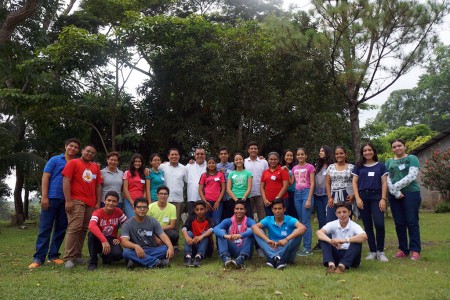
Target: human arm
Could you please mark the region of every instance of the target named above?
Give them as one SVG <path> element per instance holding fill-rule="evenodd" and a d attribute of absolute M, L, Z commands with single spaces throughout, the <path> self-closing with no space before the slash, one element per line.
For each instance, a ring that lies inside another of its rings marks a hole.
<path fill-rule="evenodd" d="M 354 175 L 352 179 L 352 185 L 356 201 L 357 207 L 361 209 L 364 209 L 364 205 L 362 200 L 360 197 L 358 188 L 358 184 L 359 176 L 358 176 L 354 174 Z"/>
<path fill-rule="evenodd" d="M 177 219 L 176 218 L 174 219 L 170 219 L 169 224 L 167 225 L 162 226 L 162 228 L 165 232 L 167 230 L 171 230 L 175 229 L 175 227 Z"/>
<path fill-rule="evenodd" d="M 166 258 L 169 259 L 173 258 L 174 254 L 174 249 L 169 237 L 164 232 L 160 234 L 159 237 L 168 248 L 168 249 L 166 253 Z"/>
<path fill-rule="evenodd" d="M 381 183 L 382 187 L 381 188 L 382 196 L 379 202 L 379 208 L 381 212 L 384 212 L 386 210 L 387 204 L 387 174 L 384 174 L 381 178 Z"/>
<path fill-rule="evenodd" d="M 200 235 L 193 238 L 193 242 L 194 244 L 198 244 L 200 242 L 205 238 L 211 236 L 213 232 L 213 229 L 211 228 L 205 231 Z"/>
<path fill-rule="evenodd" d="M 215 203 L 214 206 L 214 210 L 217 210 L 219 207 L 220 203 L 222 200 L 225 193 L 226 185 L 225 186 L 225 181 L 221 181 L 223 182 L 220 182 L 221 187 L 221 191 L 218 198 Z"/>
<path fill-rule="evenodd" d="M 102 187 L 101 183 L 98 183 L 96 186 L 96 197 L 97 201 L 96 202 L 95 209 L 101 208 L 100 207 L 101 203 Z"/>
<path fill-rule="evenodd" d="M 237 197 L 235 195 L 232 191 L 232 180 L 229 178 L 228 177 L 227 184 L 227 192 L 231 199 L 234 199 L 232 200 L 237 201 Z"/>
<path fill-rule="evenodd" d="M 71 189 L 70 191 L 71 178 L 64 176 L 63 179 L 63 191 L 65 199 L 65 208 L 67 213 L 71 213 L 73 210 L 73 206 L 74 206 L 73 202 L 71 198 Z"/>
<path fill-rule="evenodd" d="M 150 178 L 145 177 L 145 196 L 146 198 L 149 202 L 150 203 L 152 202 L 151 195 L 151 191 L 150 193 L 151 187 L 151 183 Z"/>
<path fill-rule="evenodd" d="M 247 183 L 247 189 L 242 198 L 243 199 L 245 199 L 250 195 L 252 187 L 252 181 L 253 177 L 252 176 L 248 178 Z"/>
<path fill-rule="evenodd" d="M 262 230 L 263 226 L 261 223 L 261 222 L 258 223 L 252 226 L 252 228 L 253 234 L 261 238 L 269 245 L 274 248 L 275 246 L 276 248 L 276 242 L 275 242 L 271 240 L 266 236 Z"/>
<path fill-rule="evenodd" d="M 315 183 L 315 172 L 311 172 L 310 175 L 310 187 L 308 197 L 306 202 L 305 203 L 305 208 L 311 208 L 312 196 L 313 198 Z"/>
<path fill-rule="evenodd" d="M 41 196 L 42 194 L 41 201 L 41 208 L 44 210 L 48 210 L 49 204 L 48 191 L 51 174 L 46 172 L 44 172 L 42 176 L 42 183 Z"/>
<path fill-rule="evenodd" d="M 394 184 L 394 187 L 399 191 L 410 184 L 414 181 L 416 180 L 419 170 L 419 168 L 414 166 L 410 166 L 409 169 L 408 174 L 400 180 Z"/>
<path fill-rule="evenodd" d="M 331 186 L 331 178 L 327 171 L 326 180 L 326 191 L 328 199 L 328 207 L 333 207 L 334 201 L 333 197 L 332 199 Z"/>
<path fill-rule="evenodd" d="M 124 175 L 123 186 L 123 190 L 124 198 L 129 201 L 132 207 L 134 206 L 134 198 L 133 200 L 129 191 L 129 181 L 127 175 L 128 171 L 126 171 Z"/>
<path fill-rule="evenodd" d="M 130 237 L 126 237 L 122 236 L 120 240 L 121 241 L 121 245 L 123 248 L 127 248 L 132 249 L 136 252 L 136 254 L 139 258 L 143 258 L 146 256 L 144 251 L 143 248 L 136 244 L 131 242 L 129 238 Z"/>
<path fill-rule="evenodd" d="M 397 187 L 393 184 L 389 175 L 387 177 L 387 184 L 389 191 L 394 197 L 398 199 L 402 197 L 402 195 L 401 191 L 397 189 Z"/>
<path fill-rule="evenodd" d="M 277 246 L 285 246 L 290 240 L 300 236 L 304 234 L 306 231 L 306 227 L 298 221 L 296 221 L 295 226 L 296 227 L 294 231 L 289 235 L 284 238 L 285 239 L 280 240 L 277 242 L 276 243 Z"/>
<path fill-rule="evenodd" d="M 265 206 L 268 207 L 270 205 L 270 201 L 267 198 L 265 192 L 265 183 L 266 182 L 262 181 L 260 183 L 260 192 Z"/>

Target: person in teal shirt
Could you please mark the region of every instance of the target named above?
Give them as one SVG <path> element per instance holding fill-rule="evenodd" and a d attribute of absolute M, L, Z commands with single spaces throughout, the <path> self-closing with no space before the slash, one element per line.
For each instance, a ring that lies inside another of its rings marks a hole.
<path fill-rule="evenodd" d="M 149 173 L 145 178 L 150 180 L 150 185 L 148 193 L 151 195 L 151 202 L 155 202 L 158 201 L 157 192 L 158 187 L 165 185 L 165 180 L 163 171 L 162 171 L 158 169 L 162 162 L 162 157 L 158 154 L 155 153 L 150 156 L 150 160 L 149 160 L 151 167 L 149 171 Z"/>

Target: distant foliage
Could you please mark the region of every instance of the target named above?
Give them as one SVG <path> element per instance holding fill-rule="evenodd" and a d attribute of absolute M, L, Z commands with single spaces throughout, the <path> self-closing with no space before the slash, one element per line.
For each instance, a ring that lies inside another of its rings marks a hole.
<path fill-rule="evenodd" d="M 446 201 L 450 201 L 450 149 L 438 149 L 433 151 L 432 157 L 426 161 L 426 163 L 422 171 L 422 181 L 425 187 L 431 190 L 438 190 L 442 195 Z"/>

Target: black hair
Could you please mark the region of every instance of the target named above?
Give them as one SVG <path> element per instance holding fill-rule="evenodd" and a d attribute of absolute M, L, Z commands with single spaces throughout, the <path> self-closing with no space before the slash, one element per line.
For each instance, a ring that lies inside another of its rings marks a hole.
<path fill-rule="evenodd" d="M 259 149 L 257 142 L 255 141 L 251 141 L 247 143 L 246 147 L 247 151 L 251 146 L 257 146 Z"/>
<path fill-rule="evenodd" d="M 74 143 L 78 144 L 79 149 L 81 147 L 81 143 L 79 139 L 75 138 L 71 138 L 69 139 L 65 142 L 65 146 L 66 146 L 73 142 Z"/>
<path fill-rule="evenodd" d="M 372 143 L 368 142 L 367 142 L 362 145 L 361 144 L 360 152 L 360 156 L 358 162 L 355 164 L 360 167 L 364 165 L 366 163 L 366 159 L 363 155 L 364 147 L 367 146 L 371 147 L 374 153 L 373 159 L 376 163 L 378 160 L 377 152 L 375 147 Z"/>
<path fill-rule="evenodd" d="M 316 174 L 322 169 L 324 165 L 328 166 L 334 163 L 335 163 L 334 154 L 333 156 L 333 151 L 330 146 L 324 145 L 320 147 L 320 148 L 324 150 L 325 156 L 322 160 L 319 156 L 319 159 L 316 165 Z"/>
<path fill-rule="evenodd" d="M 339 149 L 343 150 L 344 154 L 347 154 L 347 151 L 344 146 L 336 146 L 335 148 L 335 152 L 338 148 Z M 347 164 L 347 158 L 346 156 L 345 161 Z"/>
<path fill-rule="evenodd" d="M 282 155 L 281 162 L 281 166 L 287 166 L 290 171 L 297 163 L 294 153 L 295 152 L 289 149 L 285 149 L 287 150 L 284 150 Z M 291 164 L 286 163 L 285 158 L 287 152 L 292 152 L 293 156 L 293 160 Z"/>
<path fill-rule="evenodd" d="M 203 200 L 199 200 L 195 202 L 195 207 L 196 207 L 200 205 L 204 207 L 205 208 L 206 208 L 206 204 Z"/>
<path fill-rule="evenodd" d="M 135 176 L 135 172 L 137 171 L 141 179 L 144 179 L 145 177 L 144 171 L 145 169 L 145 165 L 143 157 L 141 154 L 136 153 L 131 156 L 130 161 L 129 170 L 131 177 L 133 177 Z M 134 162 L 136 159 L 140 159 L 141 160 L 141 164 L 140 168 L 136 170 L 134 166 Z"/>
<path fill-rule="evenodd" d="M 283 200 L 284 199 L 278 198 L 277 198 L 272 202 L 271 203 L 271 209 L 274 205 L 278 204 L 282 204 L 282 207 L 285 208 L 286 208 L 285 203 Z"/>
<path fill-rule="evenodd" d="M 350 211 L 351 211 L 351 209 L 349 205 L 348 206 L 347 202 L 344 201 L 340 201 L 334 204 L 335 211 L 336 210 L 341 207 L 345 207 L 346 208 Z"/>
<path fill-rule="evenodd" d="M 170 193 L 170 191 L 168 187 L 166 186 L 159 186 L 157 189 L 157 193 L 158 193 L 162 190 L 166 190 L 169 195 Z"/>
<path fill-rule="evenodd" d="M 136 199 L 135 198 L 134 204 L 134 208 L 136 208 L 138 203 L 143 203 L 147 204 L 148 207 L 149 203 L 147 199 L 143 197 L 141 197 Z"/>
<path fill-rule="evenodd" d="M 152 161 L 154 157 L 158 157 L 162 160 L 161 161 L 163 160 L 162 156 L 158 153 L 154 153 L 150 155 L 149 161 L 151 164 L 151 160 Z"/>
<path fill-rule="evenodd" d="M 109 191 L 105 194 L 105 198 L 104 199 L 105 201 L 108 196 L 112 196 L 118 199 L 116 200 L 119 201 L 120 197 L 118 193 L 115 191 Z"/>
<path fill-rule="evenodd" d="M 234 206 L 238 205 L 239 204 L 244 205 L 244 209 L 245 207 L 246 202 L 244 200 L 240 199 L 236 201 L 235 200 Z"/>
<path fill-rule="evenodd" d="M 235 157 L 238 155 L 242 157 L 243 159 L 244 160 L 245 160 L 244 155 L 242 153 L 238 152 L 236 152 L 233 156 L 233 164 L 235 168 L 235 170 L 237 169 L 235 164 L 234 161 Z M 243 169 L 245 169 L 245 164 L 243 164 Z"/>
<path fill-rule="evenodd" d="M 111 151 L 113 152 L 108 152 L 107 155 L 107 159 L 108 159 L 113 156 L 116 156 L 120 162 L 120 153 L 116 151 Z"/>
<path fill-rule="evenodd" d="M 390 142 L 391 147 L 394 142 L 399 142 L 403 144 L 405 146 L 406 146 L 406 142 L 402 139 L 398 138 L 393 140 Z"/>
<path fill-rule="evenodd" d="M 224 146 L 219 149 L 219 153 L 222 151 L 227 151 L 227 153 L 229 153 L 229 149 L 226 147 Z"/>

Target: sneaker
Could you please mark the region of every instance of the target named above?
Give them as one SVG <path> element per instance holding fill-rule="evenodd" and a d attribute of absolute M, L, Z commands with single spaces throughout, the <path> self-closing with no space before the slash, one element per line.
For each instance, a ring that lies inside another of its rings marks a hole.
<path fill-rule="evenodd" d="M 127 269 L 132 269 L 134 267 L 134 263 L 131 259 L 127 261 L 126 266 Z"/>
<path fill-rule="evenodd" d="M 86 261 L 80 257 L 75 258 L 73 259 L 73 263 L 78 264 L 86 264 Z"/>
<path fill-rule="evenodd" d="M 335 268 L 334 273 L 341 274 L 343 274 L 345 271 L 346 267 L 344 265 L 340 264 L 339 264 L 337 268 Z"/>
<path fill-rule="evenodd" d="M 274 268 L 278 269 L 281 264 L 281 257 L 277 256 L 273 258 L 274 266 Z M 282 268 L 284 268 L 285 264 L 284 265 Z"/>
<path fill-rule="evenodd" d="M 89 271 L 93 271 L 97 269 L 97 264 L 90 263 L 87 268 L 88 270 Z"/>
<path fill-rule="evenodd" d="M 156 262 L 156 264 L 152 267 L 154 268 L 158 268 L 160 269 L 168 267 L 170 265 L 170 261 L 167 259 L 161 259 Z"/>
<path fill-rule="evenodd" d="M 314 246 L 313 251 L 320 251 L 321 249 L 321 245 L 322 244 L 318 243 Z"/>
<path fill-rule="evenodd" d="M 184 266 L 187 267 L 193 267 L 193 262 L 191 256 L 185 256 L 184 261 Z"/>
<path fill-rule="evenodd" d="M 245 260 L 244 256 L 240 255 L 234 260 L 233 261 L 234 263 L 237 268 L 242 268 L 243 264 L 244 266 Z"/>
<path fill-rule="evenodd" d="M 408 257 L 409 256 L 405 254 L 402 250 L 398 250 L 398 252 L 392 257 L 400 259 Z"/>
<path fill-rule="evenodd" d="M 377 252 L 371 252 L 366 256 L 365 260 L 373 260 L 377 258 Z"/>
<path fill-rule="evenodd" d="M 226 255 L 223 255 L 222 258 L 222 260 L 224 264 L 224 266 L 226 269 L 232 266 L 233 264 L 236 265 L 234 261 L 231 260 L 230 256 Z"/>
<path fill-rule="evenodd" d="M 388 258 L 386 256 L 384 252 L 382 252 L 378 251 L 376 254 L 378 260 L 382 262 L 388 262 Z"/>
<path fill-rule="evenodd" d="M 304 248 L 296 254 L 298 255 L 296 256 L 302 256 L 300 257 L 306 256 L 313 255 L 313 253 L 311 249 L 308 249 Z"/>
<path fill-rule="evenodd" d="M 74 261 L 72 260 L 67 260 L 64 265 L 65 268 L 68 269 L 72 269 L 75 265 Z"/>
<path fill-rule="evenodd" d="M 286 263 L 284 263 L 280 261 L 277 262 L 277 266 L 276 268 L 277 270 L 281 270 L 285 268 L 286 267 Z"/>
<path fill-rule="evenodd" d="M 273 259 L 269 259 L 266 263 L 266 265 L 272 268 L 276 268 L 276 264 Z"/>
<path fill-rule="evenodd" d="M 201 265 L 202 257 L 198 255 L 196 255 L 193 260 L 193 263 L 192 263 L 194 267 L 200 267 Z"/>
<path fill-rule="evenodd" d="M 64 264 L 64 260 L 63 260 L 59 258 L 53 258 L 55 259 L 50 259 L 46 261 L 49 263 L 53 263 L 57 265 L 61 265 Z"/>
<path fill-rule="evenodd" d="M 263 250 L 260 248 L 259 247 L 256 251 L 259 258 L 264 258 L 265 256 Z"/>
<path fill-rule="evenodd" d="M 418 252 L 412 251 L 411 258 L 409 259 L 416 261 L 420 260 L 420 253 Z"/>
<path fill-rule="evenodd" d="M 35 261 L 29 265 L 28 268 L 31 269 L 36 269 L 40 267 L 41 265 L 41 263 L 37 261 Z"/>
<path fill-rule="evenodd" d="M 102 262 L 102 264 L 105 265 L 111 265 L 112 264 L 111 260 L 105 259 L 103 257 Z"/>

